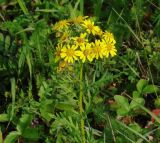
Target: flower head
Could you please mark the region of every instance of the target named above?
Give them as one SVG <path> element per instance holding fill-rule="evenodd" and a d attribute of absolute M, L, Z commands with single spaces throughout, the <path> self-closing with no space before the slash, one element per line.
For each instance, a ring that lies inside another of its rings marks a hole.
<path fill-rule="evenodd" d="M 115 44 L 116 42 L 112 33 L 105 31 L 102 37 L 105 41 Z"/>
<path fill-rule="evenodd" d="M 73 22 L 75 24 L 80 24 L 89 16 L 80 16 L 76 17 L 70 20 L 70 22 Z"/>
<path fill-rule="evenodd" d="M 87 33 L 81 33 L 79 37 L 74 37 L 72 38 L 74 41 L 76 45 L 81 46 L 85 44 L 88 40 L 87 38 L 86 40 L 86 37 Z"/>
<path fill-rule="evenodd" d="M 92 44 L 88 43 L 86 44 L 85 44 L 80 47 L 81 51 L 79 51 L 78 56 L 79 54 L 79 58 L 82 60 L 83 64 L 87 59 L 91 62 L 93 60 L 93 56 L 92 52 L 91 45 Z"/>
<path fill-rule="evenodd" d="M 92 44 L 93 46 L 92 52 L 95 58 L 97 59 L 100 58 L 98 57 L 103 58 L 104 54 L 104 48 L 103 43 L 99 40 L 95 40 L 95 43 Z"/>
<path fill-rule="evenodd" d="M 78 57 L 78 51 L 75 50 L 79 47 L 75 45 L 71 45 L 71 47 L 69 44 L 65 46 L 61 49 L 61 55 L 60 53 L 61 58 L 65 59 L 63 60 L 69 63 L 73 63 L 75 61 L 73 60 L 78 60 L 77 55 Z"/>
<path fill-rule="evenodd" d="M 70 34 L 68 32 L 64 32 L 62 36 L 61 35 L 60 40 L 63 44 L 63 42 L 68 42 L 66 41 L 70 39 L 69 38 Z"/>
<path fill-rule="evenodd" d="M 82 25 L 83 26 L 87 29 L 86 30 L 89 34 L 92 33 L 94 35 L 98 34 L 96 33 L 99 32 L 100 28 L 99 27 L 94 25 L 94 24 L 95 23 L 90 20 L 85 20 Z"/>
<path fill-rule="evenodd" d="M 114 56 L 115 56 L 117 51 L 115 47 L 114 42 L 102 40 L 104 41 L 102 42 L 104 46 L 104 56 L 108 58 L 109 54 L 113 57 Z"/>
<path fill-rule="evenodd" d="M 68 20 L 62 20 L 58 22 L 54 25 L 53 30 L 62 30 L 64 28 L 68 28 L 68 27 L 70 24 Z"/>
<path fill-rule="evenodd" d="M 62 47 L 62 44 L 58 44 L 56 48 L 55 55 L 55 60 L 56 62 L 59 61 Z"/>

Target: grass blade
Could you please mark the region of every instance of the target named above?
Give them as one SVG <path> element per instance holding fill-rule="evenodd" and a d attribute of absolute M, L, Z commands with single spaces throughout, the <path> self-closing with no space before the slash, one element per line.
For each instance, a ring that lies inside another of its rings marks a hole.
<path fill-rule="evenodd" d="M 25 15 L 29 14 L 28 9 L 27 9 L 23 0 L 17 0 L 18 3 L 20 7 Z"/>

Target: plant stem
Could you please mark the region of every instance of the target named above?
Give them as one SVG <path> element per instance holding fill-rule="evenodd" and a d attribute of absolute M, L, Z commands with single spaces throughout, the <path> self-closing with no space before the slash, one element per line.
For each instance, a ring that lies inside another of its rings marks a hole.
<path fill-rule="evenodd" d="M 82 142 L 83 143 L 85 143 L 85 133 L 84 126 L 83 111 L 83 81 L 82 83 L 83 77 L 83 65 L 81 62 L 80 73 L 80 88 L 79 103 L 79 109 L 81 117 L 80 124 L 81 128 Z"/>

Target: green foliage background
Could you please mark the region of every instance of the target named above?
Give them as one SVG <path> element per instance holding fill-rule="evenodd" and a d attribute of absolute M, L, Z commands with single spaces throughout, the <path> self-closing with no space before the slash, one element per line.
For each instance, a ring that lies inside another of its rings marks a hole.
<path fill-rule="evenodd" d="M 78 109 L 78 97 L 79 89 L 77 83 L 79 82 L 78 75 L 79 67 L 75 67 L 75 73 L 66 71 L 63 73 L 57 73 L 54 54 L 55 48 L 55 36 L 52 27 L 57 21 L 75 17 L 82 14 L 94 17 L 95 21 L 104 29 L 114 33 L 117 43 L 118 55 L 114 58 L 96 62 L 92 64 L 86 64 L 84 68 L 84 91 L 85 95 L 83 100 L 84 106 L 86 139 L 88 143 L 126 143 L 135 142 L 137 143 L 150 142 L 156 143 L 160 141 L 159 118 L 153 114 L 152 110 L 160 107 L 159 87 L 160 85 L 160 26 L 160 0 L 90 0 L 86 1 L 80 0 L 75 1 L 63 0 L 53 0 L 55 1 L 43 0 L 26 1 L 20 0 L 0 0 L 0 99 L 0 142 L 9 143 L 13 143 L 18 141 L 27 143 L 31 142 L 58 143 L 81 143 L 81 136 L 79 124 L 80 120 L 80 115 Z M 152 117 L 156 120 L 151 128 L 145 128 Z"/>

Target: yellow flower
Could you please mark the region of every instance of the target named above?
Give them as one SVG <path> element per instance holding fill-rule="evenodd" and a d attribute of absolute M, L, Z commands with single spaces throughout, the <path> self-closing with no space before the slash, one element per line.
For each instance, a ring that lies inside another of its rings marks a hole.
<path fill-rule="evenodd" d="M 101 58 L 103 58 L 104 54 L 104 48 L 103 43 L 99 40 L 95 40 L 95 43 L 92 44 L 93 46 L 92 52 L 94 57 L 97 59 L 100 57 Z"/>
<path fill-rule="evenodd" d="M 104 41 L 108 41 L 107 42 L 115 44 L 116 42 L 112 33 L 105 31 L 102 37 L 104 39 L 106 40 Z"/>
<path fill-rule="evenodd" d="M 64 42 L 68 42 L 67 41 L 69 38 L 70 34 L 68 32 L 64 32 L 62 36 L 61 35 L 60 39 L 62 43 Z"/>
<path fill-rule="evenodd" d="M 68 20 L 62 20 L 58 22 L 54 25 L 53 30 L 62 30 L 64 28 L 68 28 L 68 27 L 70 24 Z"/>
<path fill-rule="evenodd" d="M 87 38 L 86 40 L 86 37 L 87 33 L 82 33 L 81 32 L 80 37 L 74 37 L 72 38 L 75 42 L 76 45 L 81 46 L 85 44 L 88 40 Z"/>
<path fill-rule="evenodd" d="M 62 44 L 58 44 L 56 48 L 55 55 L 55 62 L 59 61 L 60 57 L 61 50 L 62 48 Z"/>
<path fill-rule="evenodd" d="M 73 22 L 75 24 L 80 24 L 89 16 L 80 16 L 76 17 L 70 20 L 70 22 Z"/>
<path fill-rule="evenodd" d="M 66 45 L 68 46 L 64 46 L 61 51 L 61 55 L 60 53 L 61 58 L 65 59 L 63 60 L 69 63 L 73 63 L 75 61 L 73 60 L 78 60 L 77 55 L 78 57 L 78 51 L 75 50 L 79 47 L 75 45 L 69 46 L 71 45 Z"/>
<path fill-rule="evenodd" d="M 79 57 L 82 61 L 84 63 L 87 59 L 91 62 L 93 60 L 93 56 L 92 52 L 91 45 L 92 44 L 88 43 L 84 45 L 83 45 L 79 48 L 82 50 L 78 52 Z"/>
<path fill-rule="evenodd" d="M 74 69 L 72 67 L 68 62 L 64 61 L 60 61 L 57 69 L 57 72 L 61 72 L 65 70 L 65 69 L 69 69 L 67 70 L 71 71 Z"/>
<path fill-rule="evenodd" d="M 83 26 L 87 29 L 86 30 L 89 34 L 92 33 L 94 35 L 98 34 L 98 33 L 100 29 L 99 27 L 94 25 L 94 24 L 95 23 L 90 20 L 85 20 L 82 25 Z"/>
<path fill-rule="evenodd" d="M 104 42 L 102 42 L 104 46 L 104 54 L 108 59 L 109 53 L 112 57 L 115 56 L 117 51 L 115 47 L 114 42 L 102 40 Z"/>
<path fill-rule="evenodd" d="M 116 55 L 117 49 L 116 51 L 115 44 L 116 42 L 112 33 L 105 31 L 102 37 L 103 38 L 102 41 L 104 46 L 105 52 L 104 50 L 104 54 L 107 58 L 109 55 L 109 53 L 112 57 Z"/>

